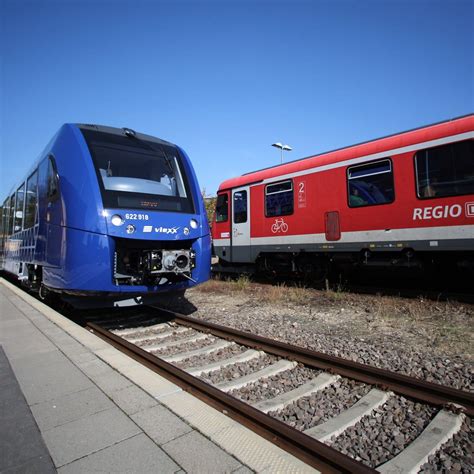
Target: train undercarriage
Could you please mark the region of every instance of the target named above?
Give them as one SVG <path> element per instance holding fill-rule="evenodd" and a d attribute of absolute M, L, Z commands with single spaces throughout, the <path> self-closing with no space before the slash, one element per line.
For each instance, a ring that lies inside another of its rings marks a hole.
<path fill-rule="evenodd" d="M 340 252 L 330 253 L 308 252 L 275 252 L 261 253 L 254 263 L 233 263 L 220 259 L 213 267 L 213 273 L 232 274 L 240 273 L 285 278 L 298 278 L 316 285 L 335 278 L 341 279 L 341 275 L 352 279 L 357 278 L 358 273 L 371 274 L 382 274 L 404 278 L 422 278 L 426 280 L 449 279 L 453 277 L 467 283 L 474 281 L 474 252 L 417 252 L 412 249 L 404 249 L 400 251 L 381 252 L 363 248 L 360 252 Z"/>

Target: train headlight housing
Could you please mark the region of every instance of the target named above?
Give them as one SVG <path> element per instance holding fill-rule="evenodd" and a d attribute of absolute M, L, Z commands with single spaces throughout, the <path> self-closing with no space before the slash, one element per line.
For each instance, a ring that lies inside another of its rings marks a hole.
<path fill-rule="evenodd" d="M 121 226 L 124 222 L 124 220 L 121 215 L 115 214 L 111 217 L 111 223 L 115 226 Z"/>
<path fill-rule="evenodd" d="M 187 256 L 183 254 L 180 254 L 176 259 L 176 266 L 180 269 L 182 270 L 189 266 L 189 260 Z"/>
<path fill-rule="evenodd" d="M 191 219 L 190 222 L 190 227 L 193 229 L 197 229 L 198 227 L 198 221 L 194 219 Z"/>

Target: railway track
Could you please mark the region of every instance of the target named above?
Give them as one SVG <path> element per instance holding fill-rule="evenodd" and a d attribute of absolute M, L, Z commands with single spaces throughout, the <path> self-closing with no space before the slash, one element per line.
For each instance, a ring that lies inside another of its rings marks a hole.
<path fill-rule="evenodd" d="M 414 472 L 449 439 L 459 431 L 466 418 L 474 415 L 474 394 L 364 365 L 174 313 L 164 311 L 168 316 L 168 321 L 158 317 L 143 327 L 139 314 L 129 325 L 108 323 L 106 329 L 102 324 L 88 323 L 89 329 L 132 357 L 301 459 L 310 465 L 324 472 Z"/>

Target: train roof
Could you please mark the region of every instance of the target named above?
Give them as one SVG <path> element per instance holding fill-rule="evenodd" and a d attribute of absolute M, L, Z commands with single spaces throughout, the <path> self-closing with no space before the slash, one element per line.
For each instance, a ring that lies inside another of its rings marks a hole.
<path fill-rule="evenodd" d="M 135 136 L 140 139 L 161 144 L 177 147 L 177 145 L 150 135 L 140 133 L 128 128 L 119 128 L 94 124 L 72 123 L 63 124 L 34 161 L 32 165 L 28 168 L 28 173 L 23 175 L 23 180 L 11 187 L 0 202 L 0 205 L 14 193 L 17 189 L 22 184 L 49 152 L 49 151 L 57 137 L 65 127 L 74 127 L 83 130 L 88 130 L 102 132 L 122 136 L 131 132 Z"/>
<path fill-rule="evenodd" d="M 394 134 L 349 146 L 298 159 L 290 162 L 265 168 L 223 181 L 219 187 L 218 191 L 229 189 L 260 182 L 264 180 L 284 176 L 317 167 L 340 162 L 350 159 L 397 149 L 418 143 L 474 130 L 474 114 L 470 114 L 459 117 Z"/>
<path fill-rule="evenodd" d="M 120 128 L 94 124 L 83 124 L 77 123 L 73 124 L 81 130 L 89 130 L 107 133 L 120 136 L 129 135 L 136 137 L 139 139 L 145 140 L 161 144 L 169 145 L 175 147 L 176 145 L 172 143 L 158 138 L 150 135 L 139 133 L 132 129 L 126 127 Z"/>

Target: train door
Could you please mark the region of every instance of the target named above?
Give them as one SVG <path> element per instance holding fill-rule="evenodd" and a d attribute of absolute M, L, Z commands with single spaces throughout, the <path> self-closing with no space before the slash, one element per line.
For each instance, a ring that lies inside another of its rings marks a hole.
<path fill-rule="evenodd" d="M 212 231 L 214 254 L 221 259 L 225 261 L 231 261 L 231 245 L 230 241 L 231 227 L 231 219 L 229 210 L 230 208 L 230 191 L 225 191 L 217 194 L 215 217 L 212 227 Z"/>
<path fill-rule="evenodd" d="M 231 258 L 232 262 L 250 262 L 251 253 L 250 240 L 250 197 L 249 186 L 235 189 L 232 192 L 232 221 L 231 244 L 232 251 Z"/>
<path fill-rule="evenodd" d="M 54 266 L 59 266 L 61 262 L 61 257 L 64 229 L 62 226 L 62 210 L 59 192 L 59 179 L 54 158 L 49 155 L 46 183 L 46 220 L 47 224 L 46 259 L 47 264 Z"/>

